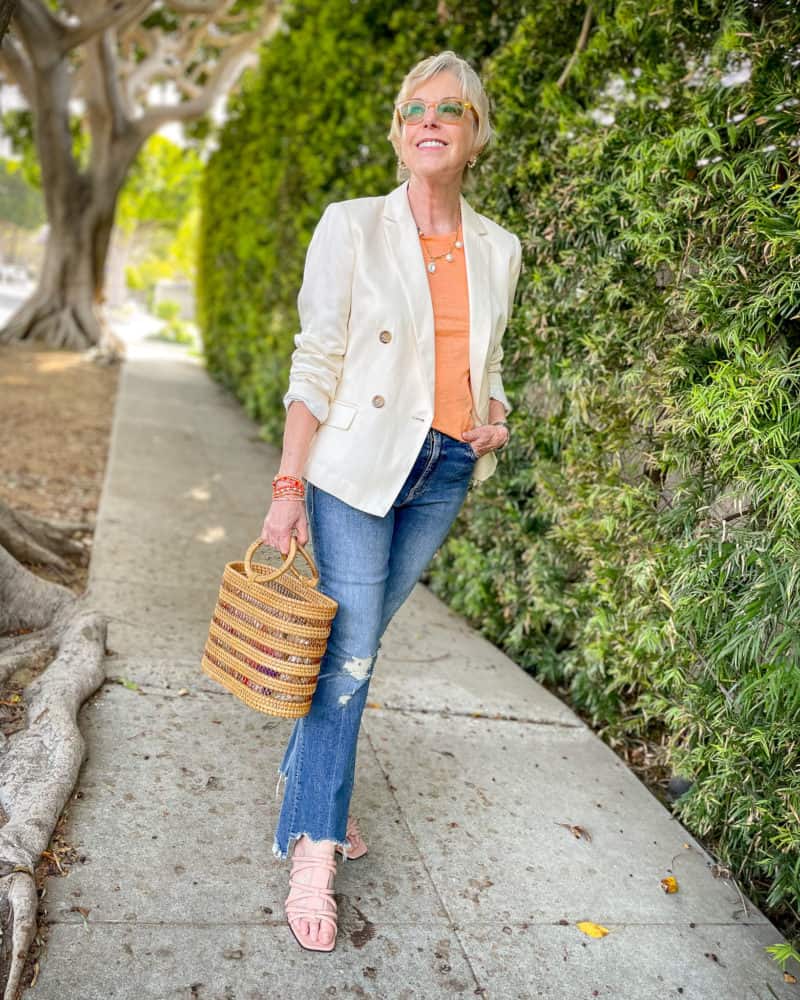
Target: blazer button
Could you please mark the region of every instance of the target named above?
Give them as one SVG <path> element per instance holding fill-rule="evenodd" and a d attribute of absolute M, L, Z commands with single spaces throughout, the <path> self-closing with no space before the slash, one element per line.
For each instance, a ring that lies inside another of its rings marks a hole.
<path fill-rule="evenodd" d="M 379 408 L 383 407 L 385 402 L 384 398 L 380 395 L 375 395 L 372 399 L 372 405 Z"/>
<path fill-rule="evenodd" d="M 386 330 L 382 330 L 379 335 L 379 338 L 382 343 L 389 343 L 392 337 L 391 331 Z"/>

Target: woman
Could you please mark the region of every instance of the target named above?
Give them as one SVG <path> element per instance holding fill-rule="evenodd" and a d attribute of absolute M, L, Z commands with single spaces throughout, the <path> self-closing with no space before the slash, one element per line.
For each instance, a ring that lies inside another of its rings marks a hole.
<path fill-rule="evenodd" d="M 501 339 L 509 317 L 521 263 L 519 238 L 471 209 L 460 190 L 491 134 L 486 93 L 471 66 L 449 50 L 419 62 L 402 81 L 389 136 L 397 154 L 400 185 L 387 195 L 328 204 L 310 242 L 298 304 L 301 326 L 292 360 L 282 456 L 261 538 L 285 555 L 293 533 L 303 545 L 311 531 L 321 590 L 339 602 L 309 714 L 295 722 L 278 774 L 287 780 L 272 852 L 284 860 L 294 840 L 286 918 L 300 946 L 329 952 L 335 947 L 337 910 L 333 892 L 337 850 L 346 858 L 362 857 L 367 848 L 348 812 L 355 770 L 357 738 L 372 671 L 384 631 L 445 538 L 471 483 L 490 477 L 510 432 L 504 418 L 510 409 L 501 380 Z"/>

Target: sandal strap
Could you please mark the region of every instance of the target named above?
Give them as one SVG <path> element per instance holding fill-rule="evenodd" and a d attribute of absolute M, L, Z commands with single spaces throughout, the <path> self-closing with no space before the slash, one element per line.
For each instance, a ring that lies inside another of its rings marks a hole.
<path fill-rule="evenodd" d="M 324 868 L 335 875 L 337 872 L 337 863 L 335 858 L 317 858 L 310 856 L 304 856 L 302 857 L 292 858 L 292 864 L 290 874 L 290 879 L 298 872 L 303 872 L 310 868 Z"/>
<path fill-rule="evenodd" d="M 348 818 L 346 833 L 346 837 L 352 842 L 352 846 L 356 846 L 356 841 L 363 844 L 363 840 L 357 822 L 355 818 Z"/>
<path fill-rule="evenodd" d="M 307 918 L 325 920 L 335 930 L 337 929 L 338 907 L 335 899 L 326 895 L 321 896 L 313 890 L 299 898 L 295 897 L 285 902 L 285 910 L 288 920 L 293 921 L 299 918 Z M 310 905 L 312 901 L 322 900 L 325 905 L 321 908 L 317 905 Z M 311 887 L 302 886 L 298 888 L 306 889 Z"/>
<path fill-rule="evenodd" d="M 306 857 L 293 857 L 289 883 L 294 897 L 285 901 L 284 905 L 287 918 L 291 921 L 301 917 L 326 920 L 336 931 L 338 910 L 333 888 L 313 886 L 295 879 L 297 874 L 311 868 L 324 869 L 335 875 L 337 870 L 336 859 Z M 315 906 L 309 905 L 312 899 L 320 903 Z"/>

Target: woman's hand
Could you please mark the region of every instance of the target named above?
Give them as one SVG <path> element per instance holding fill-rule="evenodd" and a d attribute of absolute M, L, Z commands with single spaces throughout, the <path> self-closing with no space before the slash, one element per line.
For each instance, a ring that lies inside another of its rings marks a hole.
<path fill-rule="evenodd" d="M 508 438 L 509 432 L 507 428 L 501 425 L 488 424 L 477 426 L 464 432 L 461 437 L 468 442 L 479 457 L 502 446 Z"/>
<path fill-rule="evenodd" d="M 292 534 L 296 535 L 299 544 L 307 545 L 309 534 L 308 525 L 304 501 L 299 499 L 274 499 L 264 520 L 260 536 L 265 543 L 277 549 L 284 557 L 288 555 Z"/>

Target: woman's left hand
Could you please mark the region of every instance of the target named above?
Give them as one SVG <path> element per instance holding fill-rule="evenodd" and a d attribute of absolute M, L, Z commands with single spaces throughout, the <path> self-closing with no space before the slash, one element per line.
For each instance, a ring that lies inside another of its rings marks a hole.
<path fill-rule="evenodd" d="M 463 433 L 462 438 L 468 442 L 479 457 L 502 446 L 505 442 L 509 434 L 507 428 L 501 425 L 488 424 L 477 426 Z"/>

